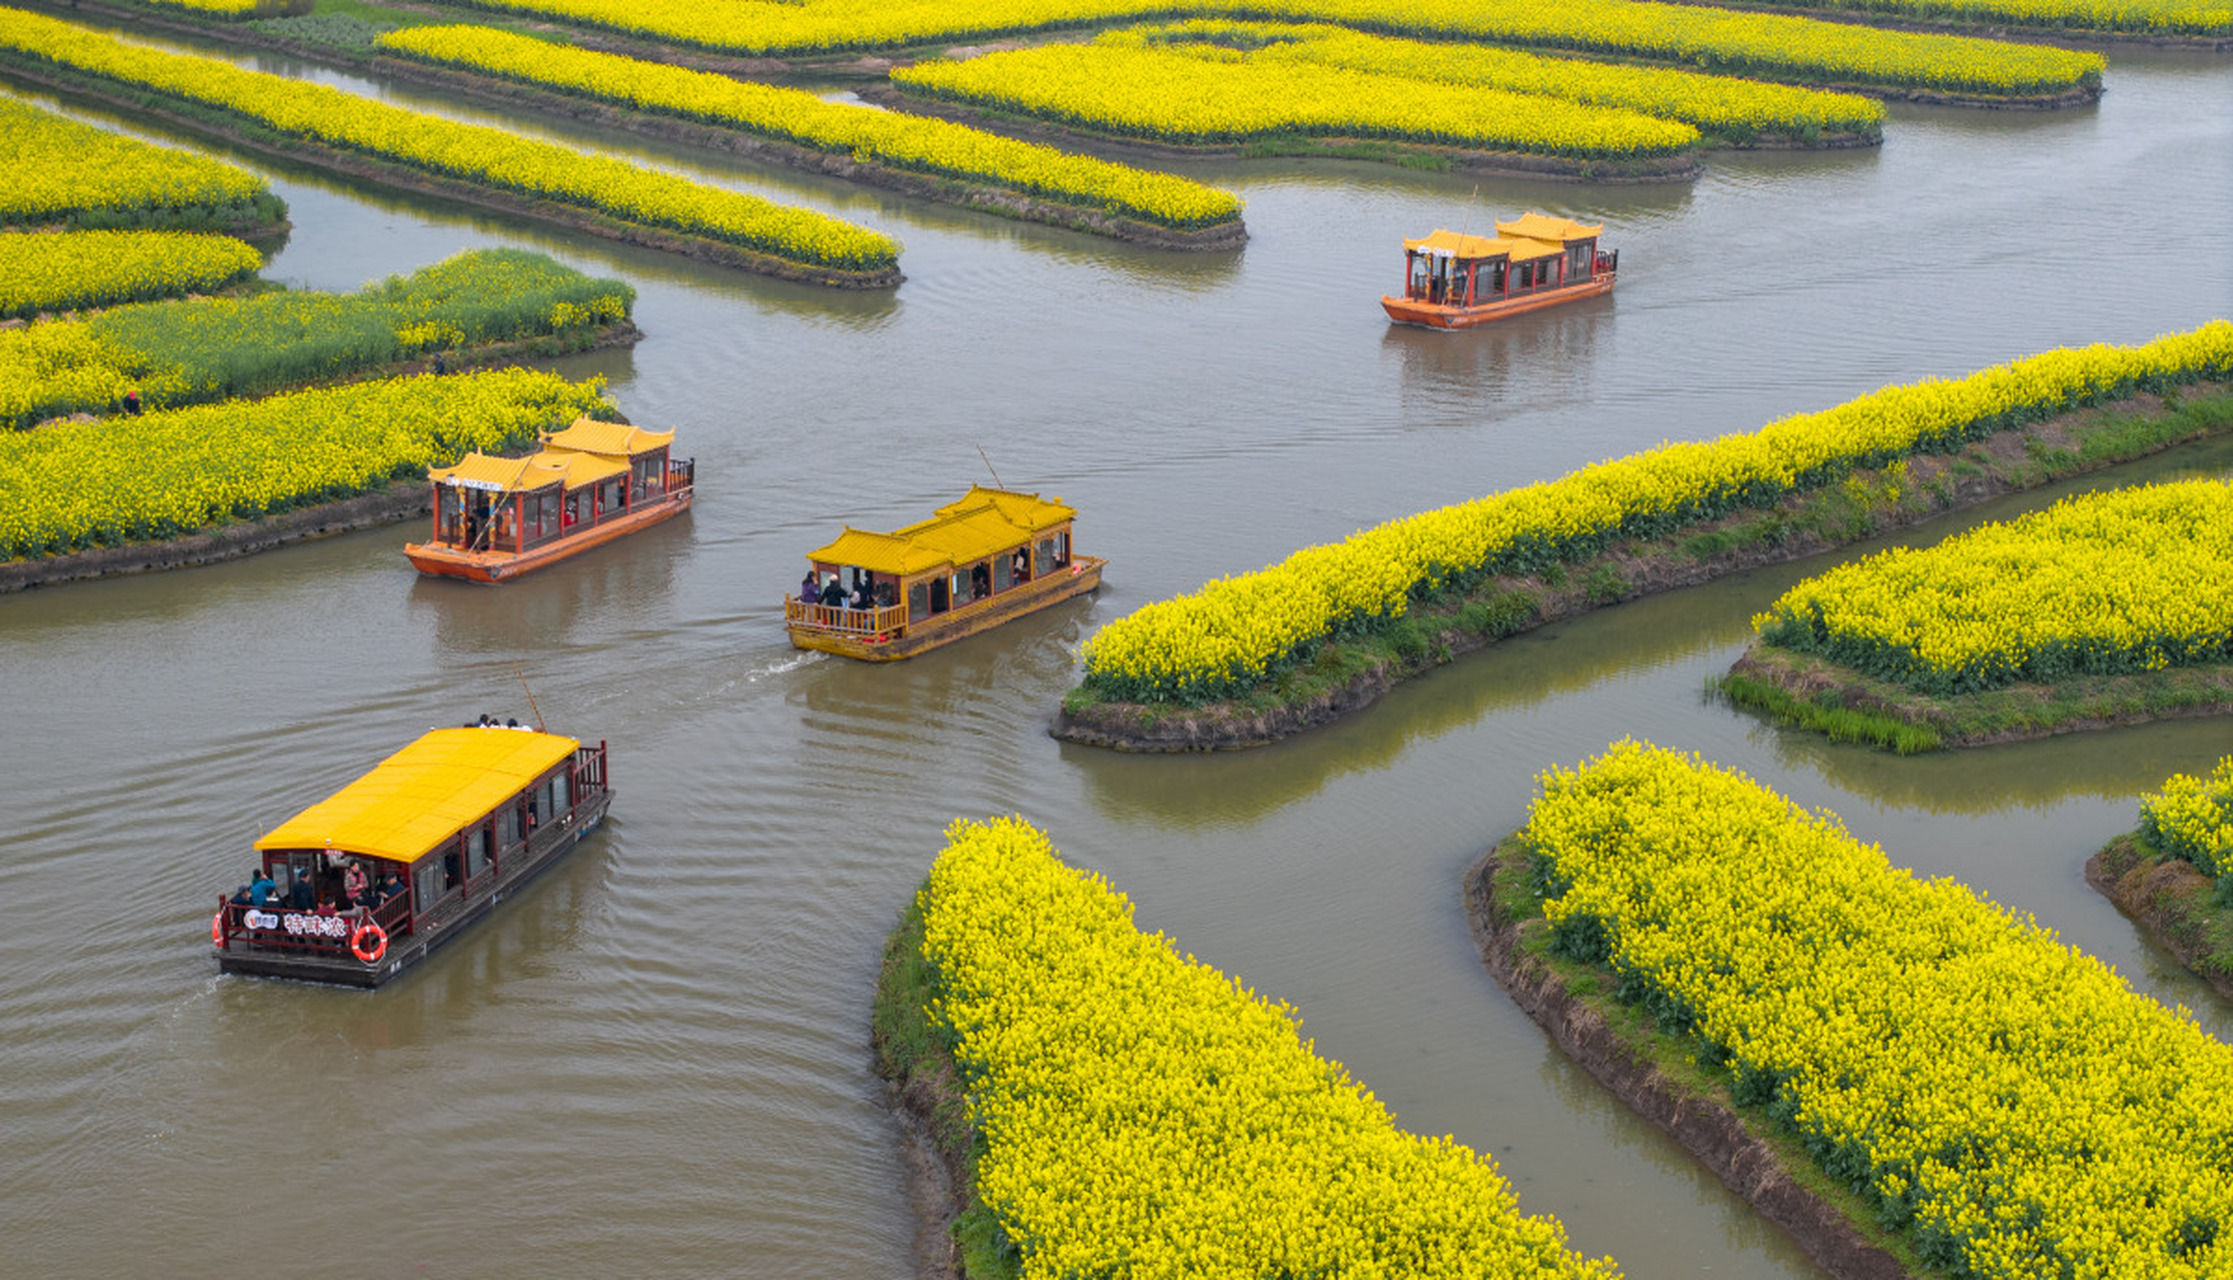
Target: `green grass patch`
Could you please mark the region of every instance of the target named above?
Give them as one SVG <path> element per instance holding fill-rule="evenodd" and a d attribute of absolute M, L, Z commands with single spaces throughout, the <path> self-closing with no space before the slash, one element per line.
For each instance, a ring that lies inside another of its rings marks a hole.
<path fill-rule="evenodd" d="M 2222 983 L 2233 979 L 2233 875 L 2219 876 L 2214 882 L 2199 873 L 2161 876 L 2156 869 L 2170 864 L 2189 869 L 2193 866 L 2153 843 L 2140 831 L 2115 837 L 2097 856 L 2096 864 L 2113 891 L 2109 894 L 2126 913 L 2143 916 L 2148 927 L 2186 966 L 2204 979 Z M 2115 891 L 2119 881 L 2154 886 L 2135 895 Z M 2138 871 L 2138 881 L 2126 880 Z"/>
<path fill-rule="evenodd" d="M 1779 722 L 1819 732 L 1837 742 L 1871 745 L 1905 756 L 1938 750 L 1943 745 L 1940 733 L 1927 724 L 1913 724 L 1882 713 L 1840 704 L 1834 690 L 1809 698 L 1799 698 L 1778 685 L 1733 672 L 1710 682 L 1708 687 L 1738 706 L 1762 712 Z"/>

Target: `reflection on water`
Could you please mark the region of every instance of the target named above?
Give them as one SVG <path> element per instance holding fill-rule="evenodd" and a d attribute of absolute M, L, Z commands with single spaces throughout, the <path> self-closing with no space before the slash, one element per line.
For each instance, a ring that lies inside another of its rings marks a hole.
<path fill-rule="evenodd" d="M 1473 330 L 1447 331 L 1390 323 L 1382 340 L 1383 350 L 1395 354 L 1401 366 L 1401 386 L 1409 425 L 1469 428 L 1518 410 L 1554 411 L 1588 401 L 1595 340 L 1615 323 L 1616 293 L 1560 305 L 1545 311 L 1513 317 Z"/>

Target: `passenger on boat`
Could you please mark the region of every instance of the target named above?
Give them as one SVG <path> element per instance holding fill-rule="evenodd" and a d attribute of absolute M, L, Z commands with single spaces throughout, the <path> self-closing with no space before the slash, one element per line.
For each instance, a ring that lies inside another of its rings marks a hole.
<path fill-rule="evenodd" d="M 1019 585 L 1027 581 L 1029 577 L 1029 556 L 1024 549 L 1019 548 L 1014 554 L 1012 562 L 1012 569 L 1013 581 Z"/>
<path fill-rule="evenodd" d="M 369 878 L 360 860 L 350 859 L 343 874 L 342 893 L 349 907 L 355 907 L 361 904 L 369 886 Z"/>
<path fill-rule="evenodd" d="M 804 603 L 813 604 L 819 600 L 821 592 L 820 583 L 811 567 L 803 577 L 800 585 L 799 598 Z"/>
<path fill-rule="evenodd" d="M 864 610 L 874 608 L 874 595 L 868 582 L 865 578 L 858 582 L 850 599 L 850 608 Z"/>
<path fill-rule="evenodd" d="M 988 565 L 981 563 L 973 567 L 971 576 L 972 590 L 972 599 L 983 599 L 991 594 L 991 577 Z"/>
<path fill-rule="evenodd" d="M 236 888 L 235 892 L 228 901 L 233 905 L 240 906 L 254 906 L 251 883 L 244 883 Z M 252 880 L 255 874 L 252 870 Z"/>
<path fill-rule="evenodd" d="M 276 885 L 265 871 L 257 869 L 249 887 L 250 898 L 254 906 L 263 907 L 275 905 Z"/>
<path fill-rule="evenodd" d="M 298 910 L 309 910 L 315 906 L 316 896 L 311 875 L 305 871 L 298 870 L 294 875 L 288 896 L 288 906 Z"/>
<path fill-rule="evenodd" d="M 406 886 L 396 871 L 391 868 L 378 887 L 378 900 L 380 905 L 384 906 L 403 896 L 406 891 Z"/>
<path fill-rule="evenodd" d="M 837 573 L 833 572 L 828 575 L 820 596 L 820 603 L 826 606 L 841 607 L 845 604 L 846 594 L 841 584 Z"/>

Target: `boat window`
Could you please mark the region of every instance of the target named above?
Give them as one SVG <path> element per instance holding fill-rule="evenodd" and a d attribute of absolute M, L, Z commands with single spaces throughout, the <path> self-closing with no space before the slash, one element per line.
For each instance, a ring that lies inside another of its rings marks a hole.
<path fill-rule="evenodd" d="M 448 881 L 446 868 L 454 863 L 454 851 L 440 856 L 431 856 L 423 860 L 414 870 L 415 890 L 414 898 L 419 910 L 423 911 L 441 899 L 452 887 Z"/>
<path fill-rule="evenodd" d="M 994 592 L 1006 591 L 1015 585 L 1014 556 L 1004 553 L 994 558 L 992 566 L 992 588 Z"/>
<path fill-rule="evenodd" d="M 1064 530 L 1055 534 L 1056 554 L 1056 566 L 1065 566 L 1069 563 L 1071 554 L 1070 539 L 1070 534 L 1068 530 Z"/>
<path fill-rule="evenodd" d="M 917 582 L 910 585 L 908 593 L 909 622 L 919 621 L 928 616 L 931 611 L 929 603 L 929 585 L 923 582 Z"/>
<path fill-rule="evenodd" d="M 488 866 L 488 842 L 485 824 L 472 828 L 466 835 L 466 877 L 471 878 L 480 875 Z"/>
<path fill-rule="evenodd" d="M 1034 576 L 1042 575 L 1052 571 L 1056 566 L 1056 540 L 1051 537 L 1040 540 L 1036 545 L 1033 570 Z"/>
<path fill-rule="evenodd" d="M 947 611 L 951 605 L 950 584 L 948 579 L 943 576 L 930 581 L 930 593 L 929 610 L 933 615 Z"/>
<path fill-rule="evenodd" d="M 439 540 L 454 543 L 462 542 L 462 518 L 459 491 L 453 487 L 444 485 L 437 487 L 437 528 L 440 532 Z"/>
<path fill-rule="evenodd" d="M 497 846 L 499 850 L 507 849 L 518 843 L 520 836 L 519 810 L 516 805 L 508 805 L 499 812 L 497 820 Z"/>
<path fill-rule="evenodd" d="M 552 813 L 555 815 L 567 813 L 572 806 L 570 781 L 567 775 L 560 773 L 552 778 Z"/>
<path fill-rule="evenodd" d="M 992 592 L 992 578 L 989 560 L 971 565 L 966 574 L 957 575 L 957 595 L 960 602 L 965 603 L 989 597 Z"/>

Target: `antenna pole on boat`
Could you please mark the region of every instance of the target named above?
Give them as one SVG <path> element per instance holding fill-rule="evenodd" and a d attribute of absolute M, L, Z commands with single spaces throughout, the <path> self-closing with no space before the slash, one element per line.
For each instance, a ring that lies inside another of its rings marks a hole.
<path fill-rule="evenodd" d="M 1461 223 L 1461 239 L 1469 230 L 1471 213 L 1478 196 L 1479 186 L 1478 181 L 1474 187 L 1466 208 L 1464 218 Z"/>
<path fill-rule="evenodd" d="M 514 663 L 515 673 L 518 677 L 527 696 L 536 721 L 536 728 L 538 732 L 545 732 L 544 723 L 537 705 L 519 664 Z"/>
<path fill-rule="evenodd" d="M 989 457 L 982 448 L 981 443 L 975 446 L 981 457 L 984 461 L 995 482 L 996 487 L 1005 490 L 1005 486 L 998 477 L 997 472 L 992 466 L 989 461 Z"/>

